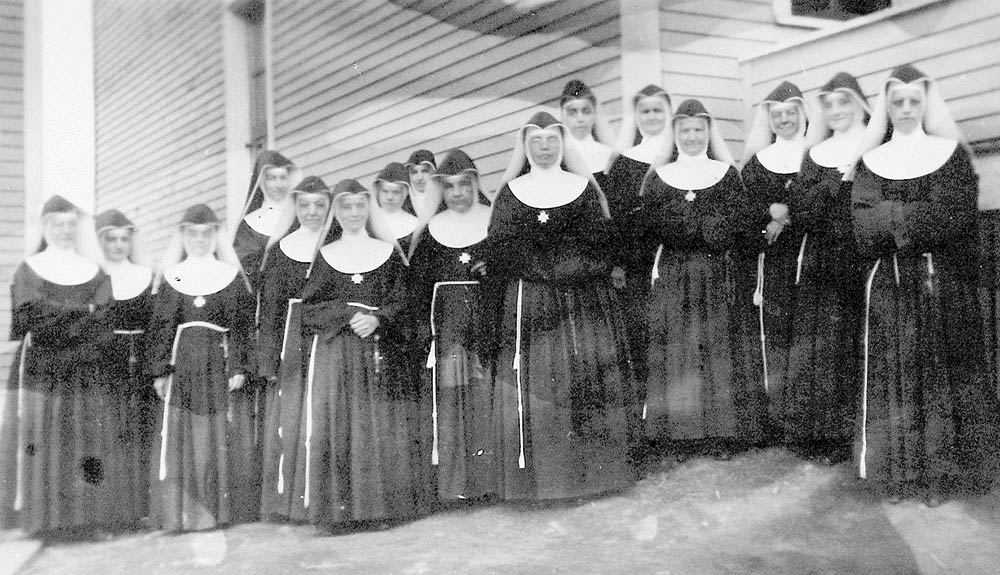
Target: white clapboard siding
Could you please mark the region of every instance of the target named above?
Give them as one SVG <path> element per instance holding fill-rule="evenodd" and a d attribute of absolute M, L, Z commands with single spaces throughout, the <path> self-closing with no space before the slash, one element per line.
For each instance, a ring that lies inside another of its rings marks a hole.
<path fill-rule="evenodd" d="M 804 38 L 798 43 L 745 59 L 741 64 L 754 100 L 765 94 L 782 78 L 794 78 L 804 90 L 815 90 L 837 72 L 843 70 L 855 75 L 868 95 L 873 96 L 893 67 L 909 62 L 936 79 L 953 115 L 972 144 L 1000 139 L 1000 66 L 1000 4 L 992 0 L 952 0 L 934 4 L 888 18 L 876 19 L 862 26 L 850 27 L 844 30 L 819 33 Z"/>
<path fill-rule="evenodd" d="M 509 158 L 514 133 L 537 108 L 554 111 L 563 84 L 571 78 L 582 78 L 598 95 L 605 115 L 617 119 L 621 112 L 619 102 L 620 62 L 618 1 L 586 0 L 534 7 L 531 13 L 502 1 L 471 2 L 460 0 L 447 2 L 374 0 L 354 3 L 333 14 L 314 6 L 288 0 L 277 0 L 273 7 L 274 98 L 276 147 L 296 161 L 308 173 L 319 175 L 331 183 L 348 176 L 368 182 L 389 161 L 403 161 L 414 148 L 429 148 L 441 158 L 447 150 L 460 146 L 475 159 L 488 187 L 494 187 Z"/>
<path fill-rule="evenodd" d="M 222 218 L 225 201 L 225 105 L 222 51 L 222 3 L 199 0 L 94 0 L 95 28 L 96 164 L 96 209 L 119 208 L 136 222 L 152 255 L 159 255 L 182 211 L 193 203 L 204 202 L 216 209 Z"/>
<path fill-rule="evenodd" d="M 808 34 L 804 29 L 778 25 L 775 21 L 771 0 L 662 0 L 660 4 L 660 28 L 662 84 L 673 96 L 675 106 L 685 99 L 692 98 L 700 100 L 717 119 L 723 136 L 734 153 L 741 149 L 744 137 L 743 122 L 749 112 L 745 92 L 746 88 L 739 62 L 740 57 L 765 50 L 778 44 Z"/>
<path fill-rule="evenodd" d="M 6 343 L 10 335 L 11 315 L 10 285 L 14 271 L 22 258 L 24 249 L 24 190 L 23 77 L 23 0 L 0 0 L 0 385 L 4 385 L 13 356 L 11 345 Z"/>

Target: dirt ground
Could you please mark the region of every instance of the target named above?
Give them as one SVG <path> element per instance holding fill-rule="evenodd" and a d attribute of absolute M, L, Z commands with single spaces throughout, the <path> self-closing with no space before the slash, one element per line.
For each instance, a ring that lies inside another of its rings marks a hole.
<path fill-rule="evenodd" d="M 876 498 L 855 478 L 848 463 L 829 468 L 805 462 L 778 448 L 748 453 L 727 462 L 698 457 L 677 465 L 670 458 L 654 461 L 645 478 L 628 492 L 593 500 L 543 505 L 501 505 L 449 510 L 400 525 L 337 535 L 319 534 L 309 526 L 264 524 L 244 525 L 206 533 L 175 535 L 148 532 L 94 537 L 88 541 L 49 541 L 17 572 L 25 574 L 113 573 L 170 574 L 192 573 L 483 574 L 861 574 L 1000 574 L 1000 495 L 952 500 L 933 510 L 914 500 L 893 505 Z"/>

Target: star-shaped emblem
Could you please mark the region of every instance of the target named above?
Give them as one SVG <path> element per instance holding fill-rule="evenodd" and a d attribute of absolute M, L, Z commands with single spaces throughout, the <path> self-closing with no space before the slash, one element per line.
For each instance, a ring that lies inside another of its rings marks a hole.
<path fill-rule="evenodd" d="M 460 256 L 459 257 L 459 261 L 464 264 L 466 264 L 470 263 L 471 259 L 471 255 L 467 252 L 462 252 Z"/>
<path fill-rule="evenodd" d="M 692 191 L 688 191 L 684 196 L 685 200 L 689 202 L 693 202 L 696 198 L 696 193 Z"/>
<path fill-rule="evenodd" d="M 201 295 L 198 295 L 193 301 L 193 305 L 198 308 L 200 308 L 204 306 L 206 302 L 205 298 Z"/>
<path fill-rule="evenodd" d="M 537 218 L 539 222 L 544 224 L 545 223 L 549 220 L 549 215 L 545 210 L 541 210 L 538 215 Z"/>
<path fill-rule="evenodd" d="M 359 273 L 356 273 L 351 276 L 351 281 L 356 284 L 360 284 L 363 280 L 363 276 Z"/>

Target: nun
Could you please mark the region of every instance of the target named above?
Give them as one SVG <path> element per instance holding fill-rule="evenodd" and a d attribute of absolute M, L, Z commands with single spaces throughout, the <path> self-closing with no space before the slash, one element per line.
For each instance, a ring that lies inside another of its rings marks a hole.
<path fill-rule="evenodd" d="M 630 418 L 633 382 L 623 322 L 610 283 L 612 256 L 608 251 L 612 235 L 604 198 L 585 167 L 570 153 L 565 159 L 574 172 L 564 169 L 566 129 L 548 113 L 538 112 L 518 131 L 513 155 L 496 202 L 486 239 L 479 244 L 477 255 L 484 278 L 485 309 L 497 310 L 498 318 L 486 324 L 498 326 L 494 341 L 498 351 L 494 384 L 494 410 L 500 497 L 507 500 L 546 500 L 584 497 L 623 490 L 633 484 L 636 476 L 629 460 Z"/>
<path fill-rule="evenodd" d="M 860 324 L 862 275 L 852 228 L 850 210 L 850 182 L 843 178 L 850 171 L 871 110 L 856 79 L 846 72 L 838 72 L 818 91 L 822 114 L 809 124 L 807 136 L 808 151 L 803 159 L 799 173 L 789 191 L 789 216 L 801 232 L 794 277 L 792 321 L 788 367 L 779 394 L 775 396 L 778 421 L 784 443 L 801 456 L 829 465 L 849 459 L 860 386 Z"/>
<path fill-rule="evenodd" d="M 230 393 L 244 386 L 251 364 L 254 303 L 247 282 L 223 225 L 209 206 L 200 203 L 185 210 L 155 278 L 152 319 L 147 332 L 147 372 L 162 403 L 158 415 L 158 432 L 153 451 L 150 519 L 155 527 L 168 531 L 207 530 L 231 522 L 234 490 L 246 487 L 244 471 L 251 463 L 234 458 L 227 451 L 227 438 L 234 432 L 226 421 L 240 417 L 230 399 Z"/>
<path fill-rule="evenodd" d="M 102 323 L 98 316 L 111 300 L 111 283 L 98 264 L 100 258 L 92 225 L 82 210 L 58 194 L 45 201 L 41 211 L 41 238 L 34 250 L 16 269 L 11 286 L 12 304 L 11 340 L 21 341 L 5 390 L 0 435 L 0 527 L 22 529 L 30 534 L 67 532 L 72 529 L 99 526 L 118 520 L 116 482 L 109 475 L 117 446 L 112 444 L 103 426 L 113 424 L 110 389 L 100 375 L 98 340 Z"/>
<path fill-rule="evenodd" d="M 643 188 L 640 227 L 647 244 L 655 244 L 647 318 L 650 331 L 646 406 L 643 411 L 648 438 L 661 444 L 673 445 L 680 461 L 694 451 L 706 451 L 720 459 L 728 459 L 736 448 L 762 440 L 766 406 L 760 379 L 747 374 L 743 355 L 753 352 L 736 341 L 730 311 L 734 299 L 733 266 L 730 251 L 738 247 L 740 223 L 746 216 L 743 185 L 717 123 L 699 100 L 686 100 L 675 111 L 670 136 Z"/>
<path fill-rule="evenodd" d="M 290 190 L 301 178 L 298 168 L 279 152 L 267 150 L 258 155 L 251 175 L 249 191 L 234 238 L 234 248 L 255 297 L 259 289 L 262 258 L 270 237 L 281 215 L 281 207 Z M 263 390 L 265 383 L 255 376 L 256 369 L 251 367 L 250 380 L 229 398 L 234 406 L 233 431 L 231 435 L 229 449 L 234 461 L 246 461 L 241 489 L 233 493 L 233 521 L 256 521 L 260 510 L 263 438 L 265 421 Z"/>
<path fill-rule="evenodd" d="M 407 298 L 403 277 L 407 262 L 373 194 L 350 178 L 334 186 L 331 228 L 324 236 L 333 240 L 320 249 L 302 295 L 303 340 L 310 346 L 306 383 L 305 455 L 306 459 L 304 503 L 310 522 L 329 528 L 349 528 L 416 517 L 424 510 L 424 478 L 418 450 L 419 430 L 412 427 L 419 415 L 419 391 L 404 340 Z"/>
<path fill-rule="evenodd" d="M 609 126 L 601 113 L 596 96 L 585 83 L 577 79 L 572 79 L 565 85 L 559 101 L 561 121 L 568 131 L 569 136 L 565 145 L 575 148 L 595 178 L 602 187 L 607 188 L 607 172 L 610 167 L 613 140 Z"/>
<path fill-rule="evenodd" d="M 960 487 L 987 488 L 989 479 L 983 472 L 998 444 L 996 421 L 998 410 L 995 392 L 987 385 L 983 370 L 985 356 L 981 315 L 977 301 L 977 211 L 978 179 L 968 151 L 934 80 L 909 64 L 895 69 L 879 90 L 877 101 L 860 148 L 863 153 L 852 187 L 852 211 L 855 237 L 866 267 L 864 310 L 862 402 L 856 457 L 859 477 L 886 488 L 890 502 L 914 496 L 933 508 Z"/>
<path fill-rule="evenodd" d="M 404 165 L 407 171 L 410 188 L 409 200 L 415 213 L 429 213 L 433 215 L 435 206 L 429 205 L 426 199 L 426 187 L 431 176 L 435 173 L 437 166 L 434 154 L 427 149 L 419 149 L 411 153 Z"/>
<path fill-rule="evenodd" d="M 480 194 L 481 187 L 477 167 L 463 150 L 451 150 L 444 159 L 428 185 L 428 197 L 439 201 L 438 211 L 423 227 L 411 258 L 414 300 L 421 311 L 421 324 L 430 340 L 425 357 L 424 391 L 430 406 L 423 443 L 430 445 L 428 463 L 433 466 L 436 498 L 444 503 L 479 500 L 496 494 L 496 451 L 493 441 L 492 367 L 478 337 L 484 317 L 479 294 L 479 276 L 472 271 L 474 252 L 487 236 L 491 210 Z"/>
<path fill-rule="evenodd" d="M 790 189 L 799 171 L 805 150 L 805 136 L 807 125 L 807 109 L 800 88 L 786 80 L 775 88 L 759 105 L 745 144 L 744 165 L 741 173 L 753 211 L 747 227 L 743 253 L 739 258 L 737 312 L 741 322 L 752 324 L 756 320 L 765 389 L 771 398 L 780 396 L 779 386 L 785 381 L 791 335 L 793 301 L 792 296 L 797 257 L 802 237 L 801 227 L 794 225 L 789 209 Z M 776 409 L 779 402 L 772 400 L 771 409 Z M 752 306 L 758 307 L 755 315 Z"/>
<path fill-rule="evenodd" d="M 118 482 L 115 508 L 119 514 L 117 521 L 124 524 L 134 524 L 148 515 L 149 465 L 155 418 L 156 397 L 150 379 L 145 377 L 141 360 L 144 356 L 144 331 L 150 320 L 152 269 L 142 264 L 142 252 L 135 224 L 117 209 L 109 209 L 96 216 L 95 225 L 103 257 L 101 266 L 111 280 L 113 301 L 105 311 L 101 355 L 101 371 L 113 399 L 108 411 L 114 415 L 114 425 L 107 427 L 119 464 L 113 471 L 109 469 L 108 478 Z"/>
<path fill-rule="evenodd" d="M 245 271 L 252 287 L 256 290 L 263 252 L 280 214 L 281 203 L 300 178 L 299 170 L 290 160 L 277 152 L 268 150 L 258 155 L 252 172 L 247 196 L 235 234 L 234 247 L 242 267 Z"/>
<path fill-rule="evenodd" d="M 672 116 L 672 99 L 665 89 L 649 84 L 633 96 L 631 110 L 626 115 L 609 171 L 607 183 L 609 207 L 616 236 L 615 242 L 613 275 L 614 285 L 622 293 L 622 300 L 628 304 L 625 310 L 633 367 L 639 382 L 645 382 L 647 377 L 646 361 L 648 345 L 645 304 L 648 294 L 652 257 L 657 245 L 648 245 L 635 235 L 637 211 L 640 207 L 639 196 L 644 181 L 654 160 L 664 147 L 670 131 L 668 127 Z"/>
<path fill-rule="evenodd" d="M 301 297 L 317 251 L 321 244 L 322 232 L 329 216 L 332 193 L 321 178 L 307 175 L 289 194 L 282 207 L 282 213 L 268 242 L 262 267 L 259 300 L 259 335 L 257 345 L 257 376 L 266 382 L 265 403 L 266 424 L 263 445 L 263 461 L 261 515 L 264 519 L 303 521 L 307 519 L 304 504 L 305 481 L 304 422 L 304 366 L 309 358 L 304 354 L 301 333 Z"/>
<path fill-rule="evenodd" d="M 419 201 L 422 210 L 417 212 L 415 204 L 411 203 L 412 192 L 407 167 L 397 162 L 392 162 L 384 167 L 374 181 L 374 195 L 385 220 L 395 240 L 400 246 L 404 254 L 409 254 L 413 234 L 417 228 L 420 214 L 426 214 L 425 210 L 434 211 L 436 207 L 428 206 L 425 191 Z"/>

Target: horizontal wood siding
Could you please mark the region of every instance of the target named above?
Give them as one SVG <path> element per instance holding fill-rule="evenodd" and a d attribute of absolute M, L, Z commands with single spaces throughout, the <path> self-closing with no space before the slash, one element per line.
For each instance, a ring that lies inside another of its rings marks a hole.
<path fill-rule="evenodd" d="M 1000 139 L 1000 33 L 1000 4 L 992 0 L 952 0 L 837 33 L 817 35 L 815 40 L 804 39 L 800 44 L 742 61 L 742 69 L 750 88 L 750 101 L 757 101 L 782 79 L 788 78 L 798 83 L 803 90 L 815 90 L 837 72 L 843 70 L 855 75 L 868 95 L 873 96 L 893 67 L 909 62 L 936 79 L 952 113 L 972 143 Z"/>
<path fill-rule="evenodd" d="M 23 257 L 24 247 L 24 122 L 23 99 L 23 0 L 0 0 L 0 83 L 0 384 L 5 384 L 13 354 L 12 344 L 6 343 L 10 335 L 11 314 L 10 285 L 14 271 Z"/>
<path fill-rule="evenodd" d="M 136 222 L 151 254 L 159 254 L 184 209 L 197 202 L 208 203 L 222 218 L 225 204 L 225 134 L 222 38 L 222 3 L 202 0 L 94 0 L 95 20 L 96 161 L 96 209 L 119 208 Z"/>
<path fill-rule="evenodd" d="M 508 161 L 514 132 L 542 105 L 554 112 L 564 82 L 579 77 L 593 88 L 609 117 L 619 118 L 620 57 L 618 7 L 617 0 L 586 0 L 556 3 L 526 11 L 499 0 L 481 2 L 408 0 L 393 2 L 374 0 L 343 4 L 343 9 L 329 10 L 325 4 L 275 0 L 273 10 L 274 99 L 276 147 L 293 159 L 308 173 L 318 175 L 332 183 L 348 176 L 369 184 L 377 172 L 390 161 L 404 161 L 413 149 L 428 148 L 441 157 L 450 148 L 461 147 L 475 159 L 487 186 L 493 188 Z"/>
<path fill-rule="evenodd" d="M 807 33 L 804 29 L 782 26 L 775 23 L 771 0 L 661 0 L 660 11 L 662 85 L 674 96 L 675 106 L 685 99 L 696 98 L 718 119 L 722 133 L 734 155 L 739 155 L 744 137 L 743 123 L 749 112 L 746 104 L 745 87 L 738 59 L 746 54 L 758 52 Z"/>

